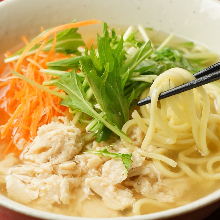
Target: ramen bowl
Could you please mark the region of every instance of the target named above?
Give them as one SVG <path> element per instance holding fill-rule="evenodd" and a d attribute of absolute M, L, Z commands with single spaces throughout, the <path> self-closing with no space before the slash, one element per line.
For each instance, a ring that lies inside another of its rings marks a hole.
<path fill-rule="evenodd" d="M 21 0 L 7 0 L 0 3 L 0 54 L 9 49 L 14 47 L 19 44 L 21 35 L 32 36 L 38 33 L 41 27 L 47 28 L 68 22 L 74 19 L 79 20 L 89 19 L 93 18 L 102 20 L 114 25 L 119 25 L 123 26 L 141 24 L 147 27 L 151 27 L 166 32 L 173 33 L 178 36 L 195 41 L 206 46 L 213 51 L 220 54 L 220 43 L 219 45 L 220 34 L 219 30 L 220 26 L 220 2 L 216 0 L 187 0 L 183 1 L 163 0 L 111 0 L 113 1 L 89 0 L 71 0 L 46 0 L 31 0 L 27 1 Z M 220 195 L 220 189 L 207 196 L 183 206 L 155 213 L 138 216 L 114 218 L 115 219 L 128 219 L 132 220 L 139 219 L 203 219 L 219 207 Z M 25 206 L 0 195 L 0 219 L 5 220 L 10 220 L 14 219 L 18 220 L 45 219 L 63 220 L 88 219 L 88 218 L 73 217 L 55 214 L 38 210 Z"/>

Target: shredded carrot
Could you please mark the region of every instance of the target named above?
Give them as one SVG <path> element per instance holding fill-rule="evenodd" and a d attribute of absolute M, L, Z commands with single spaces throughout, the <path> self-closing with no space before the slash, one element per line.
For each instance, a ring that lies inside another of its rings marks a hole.
<path fill-rule="evenodd" d="M 53 117 L 65 114 L 66 108 L 60 105 L 60 98 L 45 92 L 32 86 L 26 82 L 11 75 L 11 73 L 14 69 L 14 65 L 8 64 L 1 69 L 0 76 L 1 79 L 0 84 L 0 108 L 7 118 L 6 123 L 1 125 L 0 134 L 0 142 L 8 143 L 5 148 L 0 148 L 0 154 L 6 154 L 12 152 L 18 155 L 21 150 L 17 148 L 18 140 L 22 139 L 24 143 L 28 143 L 30 141 L 36 136 L 38 127 L 51 121 Z M 41 84 L 44 81 L 50 79 L 49 76 L 40 72 L 40 68 L 46 68 L 46 62 L 56 59 L 60 59 L 67 56 L 54 52 L 45 52 L 40 50 L 28 57 L 23 61 L 21 66 L 22 72 L 25 76 Z M 6 71 L 7 68 L 8 74 L 1 74 Z M 42 64 L 38 64 L 40 60 Z M 43 54 L 45 56 L 39 56 Z"/>
<path fill-rule="evenodd" d="M 22 36 L 21 38 L 25 45 L 27 45 L 29 42 L 26 36 Z"/>
<path fill-rule="evenodd" d="M 91 39 L 87 41 L 86 46 L 86 47 L 90 49 L 93 45 L 94 47 L 95 41 L 94 39 Z"/>
<path fill-rule="evenodd" d="M 87 21 L 83 21 L 74 23 L 70 23 L 58 26 L 49 30 L 46 32 L 42 32 L 39 36 L 35 38 L 27 45 L 17 62 L 15 67 L 15 71 L 19 72 L 20 69 L 19 69 L 22 62 L 25 57 L 27 52 L 37 44 L 46 39 L 52 35 L 60 31 L 72 28 L 78 28 L 84 26 L 86 26 L 94 24 L 98 24 L 102 23 L 98 20 L 85 20 Z"/>
<path fill-rule="evenodd" d="M 34 81 L 41 84 L 45 81 L 50 79 L 50 76 L 41 72 L 40 69 L 47 67 L 46 63 L 52 61 L 69 57 L 71 56 L 55 52 L 56 42 L 56 34 L 60 31 L 71 28 L 77 28 L 83 26 L 100 23 L 101 21 L 93 20 L 79 22 L 62 25 L 51 29 L 49 31 L 43 32 L 29 43 L 27 39 L 24 35 L 21 39 L 25 42 L 26 46 L 17 62 L 13 61 L 7 64 L 0 65 L 0 111 L 2 115 L 4 112 L 4 121 L 0 121 L 1 126 L 0 129 L 0 156 L 10 153 L 17 155 L 21 152 L 22 148 L 19 143 L 27 144 L 29 142 L 37 135 L 38 128 L 42 125 L 51 122 L 52 118 L 57 116 L 64 115 L 67 109 L 66 107 L 60 105 L 60 98 L 51 94 L 49 94 L 12 75 L 12 71 L 17 71 Z M 43 49 L 45 44 L 51 36 L 53 39 L 50 51 L 46 52 Z M 34 46 L 40 43 L 40 47 L 31 55 L 26 53 Z M 7 51 L 6 57 L 11 54 Z M 1 143 L 5 143 L 7 145 L 2 145 Z"/>

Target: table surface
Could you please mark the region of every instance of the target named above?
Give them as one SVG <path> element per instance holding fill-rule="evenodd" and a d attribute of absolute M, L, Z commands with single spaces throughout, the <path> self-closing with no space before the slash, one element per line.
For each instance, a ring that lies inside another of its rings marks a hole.
<path fill-rule="evenodd" d="M 206 220 L 216 220 L 214 219 L 219 220 L 220 220 L 220 207 L 219 209 L 215 211 L 215 212 L 205 219 Z"/>

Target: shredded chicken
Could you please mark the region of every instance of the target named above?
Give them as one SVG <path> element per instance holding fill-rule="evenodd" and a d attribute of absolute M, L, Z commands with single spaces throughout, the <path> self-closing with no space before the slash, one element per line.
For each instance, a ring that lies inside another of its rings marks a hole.
<path fill-rule="evenodd" d="M 8 194 L 9 197 L 17 201 L 22 203 L 27 204 L 34 200 L 38 198 L 39 194 L 39 192 L 37 188 L 33 186 L 34 187 L 27 187 L 27 185 L 23 182 L 21 177 L 16 175 L 8 175 L 6 178 L 6 187 Z"/>
<path fill-rule="evenodd" d="M 128 176 L 131 177 L 139 176 L 143 176 L 147 175 L 148 177 L 152 179 L 159 180 L 161 179 L 160 173 L 150 161 L 144 161 L 142 165 L 131 169 Z"/>
<path fill-rule="evenodd" d="M 94 192 L 101 196 L 103 201 L 108 208 L 115 210 L 123 210 L 126 208 L 131 207 L 134 201 L 134 199 L 132 193 L 129 189 L 121 189 L 115 186 L 116 185 L 109 184 L 104 178 L 100 177 L 95 177 L 87 179 L 87 183 Z"/>
<path fill-rule="evenodd" d="M 143 140 L 145 135 L 144 134 L 144 133 L 141 129 L 140 127 L 136 126 L 134 126 L 134 128 L 133 126 L 131 130 L 130 128 L 129 136 L 132 140 L 133 144 L 137 146 L 141 146 Z"/>
<path fill-rule="evenodd" d="M 97 155 L 92 154 L 88 153 L 83 153 L 85 154 L 78 155 L 75 157 L 75 161 L 79 164 L 79 167 L 82 172 L 83 173 L 87 173 L 89 170 L 94 169 L 98 169 L 100 166 L 106 159 L 104 158 L 102 158 Z"/>
<path fill-rule="evenodd" d="M 136 194 L 162 202 L 173 202 L 185 189 L 180 183 L 178 189 L 173 190 L 172 185 L 164 180 L 160 173 L 154 166 L 152 161 L 146 159 L 138 145 L 137 141 L 142 141 L 136 139 L 136 145 L 131 148 L 127 147 L 123 141 L 116 141 L 112 148 L 113 152 L 128 153 L 132 153 L 132 164 L 131 169 L 127 170 L 121 159 L 101 156 L 92 154 L 89 152 L 80 153 L 83 147 L 83 139 L 83 135 L 80 130 L 73 125 L 69 120 L 62 118 L 40 127 L 32 143 L 30 143 L 22 153 L 19 160 L 9 154 L 6 161 L 6 159 L 0 163 L 0 180 L 5 181 L 7 192 L 9 197 L 24 204 L 35 204 L 39 207 L 50 207 L 58 205 L 71 205 L 73 201 L 81 204 L 81 208 L 84 209 L 83 203 L 92 206 L 88 201 L 94 199 L 103 200 L 102 204 L 108 212 L 108 216 L 117 216 L 117 212 L 131 208 L 135 201 Z M 84 147 L 88 148 L 90 147 L 94 150 L 99 150 L 106 146 L 102 143 L 94 142 Z M 141 136 L 138 129 L 134 129 L 133 138 Z M 81 192 L 80 199 L 76 196 Z"/>
<path fill-rule="evenodd" d="M 55 166 L 56 173 L 59 175 L 63 175 L 64 176 L 68 175 L 69 177 L 69 175 L 74 176 L 80 176 L 81 172 L 79 168 L 78 170 L 77 163 L 74 161 L 67 161 L 65 162 L 64 162 Z"/>
<path fill-rule="evenodd" d="M 6 178 L 6 185 L 7 191 L 9 196 L 14 199 L 26 204 L 33 200 L 40 198 L 43 198 L 47 200 L 49 204 L 59 203 L 68 204 L 71 196 L 70 190 L 75 187 L 78 187 L 80 183 L 80 178 L 66 177 L 59 175 L 55 175 L 53 167 L 50 163 L 40 165 L 38 164 L 25 163 L 21 165 L 13 167 L 9 169 L 9 173 Z M 24 193 L 23 197 L 21 195 Z"/>
<path fill-rule="evenodd" d="M 33 141 L 21 155 L 22 163 L 12 167 L 11 159 L 7 162 L 10 168 L 6 177 L 6 187 L 9 197 L 21 202 L 27 204 L 34 200 L 43 198 L 49 204 L 59 203 L 68 204 L 71 197 L 71 189 L 79 186 L 81 182 L 81 177 L 75 178 L 74 176 L 80 175 L 76 166 L 76 162 L 73 161 L 75 155 L 81 151 L 83 145 L 81 139 L 81 134 L 80 130 L 66 121 L 56 121 L 43 126 L 39 128 L 37 135 Z"/>
<path fill-rule="evenodd" d="M 52 122 L 48 124 L 41 126 L 38 130 L 37 135 L 32 142 L 22 154 L 22 159 L 31 161 L 37 163 L 43 163 L 50 162 L 55 164 L 67 161 L 73 158 L 77 154 L 81 151 L 83 145 L 82 144 L 81 134 L 80 130 L 73 125 L 61 123 L 62 122 Z"/>
<path fill-rule="evenodd" d="M 100 196 L 101 196 L 103 201 L 108 208 L 115 210 L 123 210 L 126 208 L 131 207 L 134 200 L 132 192 L 128 189 L 125 189 L 119 188 L 117 184 L 119 184 L 124 181 L 127 177 L 127 171 L 125 167 L 122 162 L 122 161 L 114 159 L 111 159 L 104 163 L 100 177 L 91 177 L 86 179 L 85 183 L 96 193 Z"/>
<path fill-rule="evenodd" d="M 132 168 L 134 168 L 142 166 L 145 160 L 145 158 L 146 157 L 142 156 L 141 149 L 137 148 L 132 154 Z"/>
<path fill-rule="evenodd" d="M 5 175 L 7 175 L 9 168 L 10 168 L 19 163 L 19 160 L 14 156 L 12 155 L 14 154 L 9 154 L 3 159 L 5 160 L 0 161 L 0 184 L 5 182 Z"/>
<path fill-rule="evenodd" d="M 184 180 L 174 181 L 176 180 L 170 181 L 165 179 L 165 180 L 154 182 L 151 183 L 149 178 L 141 176 L 135 181 L 134 186 L 135 190 L 139 193 L 146 197 L 154 199 L 160 202 L 172 203 L 173 202 L 178 198 L 183 195 L 188 186 L 188 182 L 186 182 L 185 178 Z"/>
<path fill-rule="evenodd" d="M 104 165 L 102 167 L 102 178 L 106 180 L 104 181 L 110 184 L 113 185 L 120 183 L 127 178 L 127 171 L 124 165 L 121 160 L 118 160 L 112 159 L 104 163 Z"/>

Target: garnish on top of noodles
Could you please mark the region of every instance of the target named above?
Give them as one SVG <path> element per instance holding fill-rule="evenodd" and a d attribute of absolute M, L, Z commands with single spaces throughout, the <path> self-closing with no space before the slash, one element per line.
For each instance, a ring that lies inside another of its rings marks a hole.
<path fill-rule="evenodd" d="M 155 45 L 149 40 L 146 30 L 142 28 L 141 34 L 144 40 L 140 39 L 139 33 L 131 28 L 121 35 L 108 28 L 107 24 L 103 24 L 103 34 L 97 36 L 96 42 L 97 46 L 93 45 L 89 47 L 82 39 L 76 28 L 83 26 L 101 23 L 95 20 L 66 24 L 44 31 L 30 42 L 22 49 L 12 56 L 8 56 L 5 60 L 6 64 L 1 72 L 0 89 L 1 93 L 0 100 L 0 108 L 8 120 L 1 127 L 1 140 L 10 144 L 0 150 L 5 154 L 11 152 L 19 152 L 25 144 L 35 138 L 38 127 L 51 121 L 54 116 L 70 114 L 74 123 L 81 123 L 87 132 L 91 133 L 99 142 L 108 139 L 113 133 L 128 142 L 131 141 L 121 130 L 124 123 L 129 119 L 131 110 L 142 92 L 149 87 L 157 75 L 173 67 L 181 67 L 193 73 L 215 60 L 216 56 L 208 53 L 196 58 L 196 50 L 192 43 L 179 44 L 175 49 L 167 45 L 172 36 L 168 37 L 161 45 Z M 190 52 L 191 57 L 187 57 Z"/>

